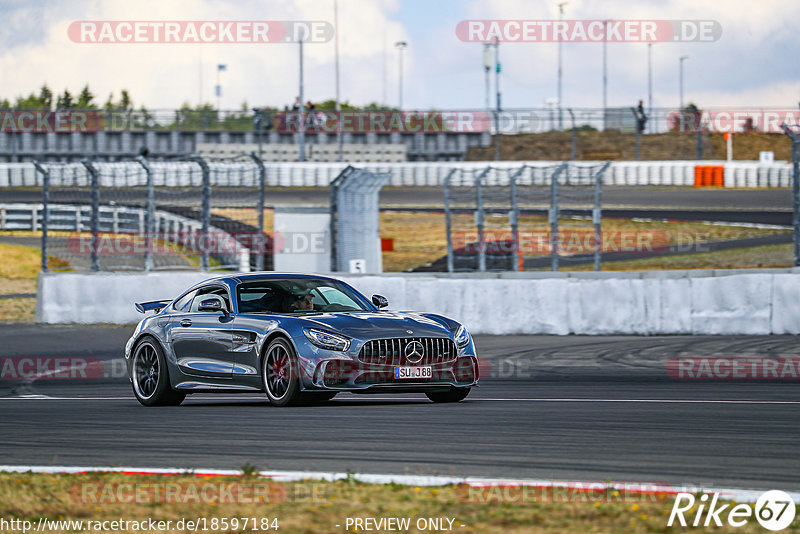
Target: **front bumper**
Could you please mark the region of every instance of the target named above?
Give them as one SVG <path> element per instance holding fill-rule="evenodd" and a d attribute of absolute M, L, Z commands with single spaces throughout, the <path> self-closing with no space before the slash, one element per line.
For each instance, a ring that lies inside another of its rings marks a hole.
<path fill-rule="evenodd" d="M 354 392 L 377 389 L 398 391 L 402 390 L 416 391 L 454 387 L 470 387 L 476 385 L 479 380 L 477 358 L 466 356 L 450 363 L 431 365 L 432 378 L 399 379 L 394 377 L 394 366 L 367 364 L 350 360 L 325 360 L 317 366 L 311 384 L 314 389 L 333 391 L 349 391 Z"/>
<path fill-rule="evenodd" d="M 407 364 L 411 366 L 420 366 L 431 367 L 431 378 L 401 379 L 394 378 L 395 365 L 368 363 L 359 360 L 359 354 L 362 343 L 354 343 L 348 352 L 340 352 L 321 349 L 303 339 L 294 338 L 299 354 L 307 356 L 301 359 L 303 391 L 375 392 L 383 391 L 406 392 L 415 392 L 448 389 L 452 387 L 469 387 L 477 385 L 479 378 L 479 365 L 472 341 L 466 346 L 458 350 L 455 360 L 427 365 L 421 364 Z"/>

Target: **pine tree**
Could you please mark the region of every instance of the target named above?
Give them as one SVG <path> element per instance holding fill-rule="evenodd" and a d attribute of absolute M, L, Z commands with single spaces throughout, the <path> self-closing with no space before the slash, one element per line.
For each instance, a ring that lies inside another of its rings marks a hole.
<path fill-rule="evenodd" d="M 56 109 L 69 109 L 74 106 L 73 99 L 71 94 L 66 88 L 63 94 L 58 97 L 56 105 Z"/>
<path fill-rule="evenodd" d="M 46 84 L 43 84 L 40 90 L 38 98 L 42 106 L 47 109 L 51 109 L 52 105 L 53 94 Z"/>
<path fill-rule="evenodd" d="M 122 89 L 120 100 L 117 107 L 118 107 L 124 110 L 133 110 L 133 102 L 129 95 L 128 90 Z"/>
<path fill-rule="evenodd" d="M 87 83 L 84 87 L 78 97 L 77 107 L 81 109 L 93 109 L 96 107 L 93 102 L 94 96 L 91 92 Z"/>

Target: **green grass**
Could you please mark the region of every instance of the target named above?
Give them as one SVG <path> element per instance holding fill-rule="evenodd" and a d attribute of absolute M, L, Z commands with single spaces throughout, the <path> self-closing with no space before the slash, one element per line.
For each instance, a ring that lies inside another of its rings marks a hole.
<path fill-rule="evenodd" d="M 620 496 L 619 492 L 605 490 L 594 493 L 577 492 L 558 502 L 538 491 L 503 493 L 498 488 L 481 490 L 461 485 L 433 487 L 364 484 L 352 479 L 335 482 L 308 481 L 281 483 L 254 476 L 216 477 L 135 475 L 93 473 L 73 475 L 61 475 L 0 473 L 0 517 L 38 522 L 39 518 L 87 520 L 141 520 L 149 518 L 164 520 L 230 518 L 277 518 L 280 532 L 325 533 L 345 532 L 346 518 L 410 518 L 412 526 L 407 532 L 420 532 L 413 526 L 418 518 L 451 518 L 454 532 L 496 534 L 597 532 L 602 533 L 639 533 L 664 532 L 673 501 L 669 495 Z M 762 532 L 754 520 L 736 533 Z M 223 486 L 237 497 L 216 498 Z M 215 529 L 226 532 L 252 532 L 241 528 Z M 166 483 L 177 489 L 167 500 Z M 800 532 L 797 520 L 785 532 Z M 138 489 L 142 498 L 125 502 Z M 203 487 L 211 487 L 203 499 Z"/>

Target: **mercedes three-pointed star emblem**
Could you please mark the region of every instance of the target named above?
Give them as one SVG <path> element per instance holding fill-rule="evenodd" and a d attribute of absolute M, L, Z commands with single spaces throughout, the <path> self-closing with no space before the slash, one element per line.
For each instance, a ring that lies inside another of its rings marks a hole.
<path fill-rule="evenodd" d="M 407 361 L 411 363 L 419 363 L 422 359 L 424 355 L 424 348 L 422 344 L 418 341 L 410 341 L 406 346 L 404 352 Z"/>

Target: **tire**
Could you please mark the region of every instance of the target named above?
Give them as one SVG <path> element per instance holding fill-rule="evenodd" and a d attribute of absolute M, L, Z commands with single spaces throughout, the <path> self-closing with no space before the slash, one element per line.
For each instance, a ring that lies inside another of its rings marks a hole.
<path fill-rule="evenodd" d="M 448 390 L 443 392 L 427 392 L 425 393 L 428 398 L 435 403 L 450 403 L 459 402 L 469 395 L 471 388 L 469 387 L 462 388 L 452 387 Z"/>
<path fill-rule="evenodd" d="M 184 400 L 185 394 L 172 390 L 165 358 L 163 351 L 158 343 L 152 337 L 145 337 L 135 346 L 131 371 L 131 378 L 134 395 L 141 404 L 148 407 L 157 406 L 177 406 Z"/>
<path fill-rule="evenodd" d="M 269 402 L 274 406 L 282 407 L 301 404 L 303 397 L 301 393 L 299 384 L 297 359 L 293 349 L 289 342 L 283 338 L 276 338 L 268 346 L 262 359 L 262 382 Z"/>

